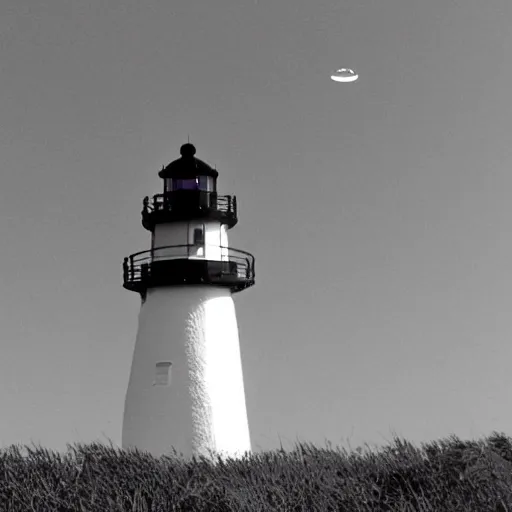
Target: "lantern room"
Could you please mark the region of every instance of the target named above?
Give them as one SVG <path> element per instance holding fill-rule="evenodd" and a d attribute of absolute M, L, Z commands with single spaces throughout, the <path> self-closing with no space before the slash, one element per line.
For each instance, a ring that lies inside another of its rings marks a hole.
<path fill-rule="evenodd" d="M 217 184 L 218 172 L 206 163 L 195 157 L 196 149 L 192 144 L 186 143 L 180 147 L 181 158 L 175 160 L 162 169 L 158 174 L 164 180 L 164 193 L 153 196 L 151 201 L 148 196 L 144 200 L 143 219 L 142 223 L 145 228 L 152 231 L 156 223 L 187 219 L 207 218 L 216 219 L 232 228 L 237 222 L 236 196 L 217 196 Z"/>
<path fill-rule="evenodd" d="M 216 192 L 216 181 L 218 176 L 218 172 L 210 167 L 209 165 L 195 157 L 196 149 L 192 144 L 188 143 L 183 145 L 180 149 L 181 158 L 174 161 L 160 171 L 159 176 L 164 179 L 164 192 L 191 191 Z"/>

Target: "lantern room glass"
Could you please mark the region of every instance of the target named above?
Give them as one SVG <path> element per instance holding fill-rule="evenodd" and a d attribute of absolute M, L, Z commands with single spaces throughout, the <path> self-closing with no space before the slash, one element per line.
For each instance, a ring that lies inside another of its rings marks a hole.
<path fill-rule="evenodd" d="M 181 178 L 169 178 L 165 179 L 165 192 L 170 192 L 180 190 L 199 190 L 209 192 L 214 192 L 214 184 L 213 177 L 209 176 L 197 176 L 199 177 L 185 179 Z"/>

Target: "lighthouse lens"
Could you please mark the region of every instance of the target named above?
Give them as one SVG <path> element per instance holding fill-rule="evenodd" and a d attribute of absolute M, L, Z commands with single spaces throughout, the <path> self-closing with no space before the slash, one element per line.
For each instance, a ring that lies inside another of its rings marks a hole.
<path fill-rule="evenodd" d="M 191 179 L 174 179 L 173 182 L 173 190 L 198 190 L 198 185 L 197 180 L 198 179 L 195 178 Z"/>

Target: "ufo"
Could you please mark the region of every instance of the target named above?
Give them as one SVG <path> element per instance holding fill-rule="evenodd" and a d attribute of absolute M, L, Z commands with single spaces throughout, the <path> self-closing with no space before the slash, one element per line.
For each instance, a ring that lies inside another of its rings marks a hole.
<path fill-rule="evenodd" d="M 331 75 L 331 79 L 334 81 L 341 82 L 352 82 L 357 80 L 358 79 L 358 75 L 354 70 L 347 68 L 339 68 L 335 73 Z"/>

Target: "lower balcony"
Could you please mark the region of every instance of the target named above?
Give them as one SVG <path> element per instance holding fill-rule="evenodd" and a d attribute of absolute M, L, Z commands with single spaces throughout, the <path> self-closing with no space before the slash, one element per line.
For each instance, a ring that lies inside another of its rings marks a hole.
<path fill-rule="evenodd" d="M 227 287 L 234 293 L 254 285 L 255 272 L 254 267 L 255 263 L 253 254 L 236 249 L 221 246 L 207 247 L 189 244 L 160 247 L 155 249 L 136 253 L 124 259 L 123 268 L 123 288 L 140 293 L 144 297 L 148 288 L 167 286 L 204 284 Z"/>

